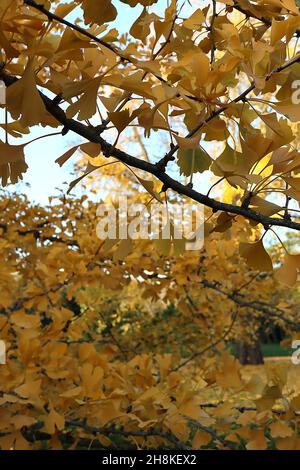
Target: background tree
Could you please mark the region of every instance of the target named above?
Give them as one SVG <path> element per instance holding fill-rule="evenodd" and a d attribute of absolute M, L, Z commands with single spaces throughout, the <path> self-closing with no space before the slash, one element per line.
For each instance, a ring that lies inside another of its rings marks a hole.
<path fill-rule="evenodd" d="M 101 9 L 95 1 L 3 0 L 0 5 L 1 78 L 8 87 L 0 155 L 0 173 L 3 186 L 17 182 L 27 170 L 25 152 L 30 151 L 30 141 L 22 139 L 36 126 L 47 129 L 44 137 L 64 138 L 71 131 L 77 135 L 73 146 L 55 160 L 61 166 L 77 153 L 88 162 L 86 168 L 70 186 L 69 192 L 87 176 L 95 194 L 101 185 L 101 199 L 113 201 L 118 193 L 129 195 L 132 201 L 196 202 L 205 205 L 205 246 L 201 251 L 186 252 L 172 239 L 153 248 L 152 242 L 106 241 L 96 236 L 96 203 L 86 195 L 78 198 L 63 194 L 45 206 L 33 205 L 22 195 L 1 196 L 0 334 L 7 347 L 7 364 L 0 368 L 0 449 L 107 447 L 166 448 L 299 449 L 299 379 L 292 363 L 268 364 L 257 373 L 241 366 L 226 350 L 226 343 L 238 340 L 249 345 L 258 340 L 262 324 L 283 328 L 290 341 L 299 337 L 297 281 L 299 262 L 296 245 L 283 244 L 288 229 L 298 233 L 299 170 L 297 82 L 300 58 L 298 47 L 300 20 L 299 9 L 294 0 L 210 1 L 197 5 L 173 0 L 166 3 L 163 14 L 155 13 L 156 0 L 130 0 L 122 3 L 144 7 L 125 36 L 109 26 L 120 12 L 110 0 Z"/>
<path fill-rule="evenodd" d="M 0 368 L 1 398 L 1 448 L 37 449 L 42 445 L 52 448 L 126 446 L 192 448 L 208 445 L 213 448 L 243 448 L 293 445 L 297 447 L 297 436 L 292 430 L 299 418 L 286 408 L 288 402 L 291 410 L 297 410 L 300 390 L 293 368 L 269 365 L 261 376 L 245 374 L 237 363 L 224 349 L 224 341 L 255 337 L 261 319 L 267 317 L 272 324 L 278 324 L 293 336 L 299 329 L 299 313 L 290 291 L 283 290 L 272 275 L 265 276 L 249 270 L 237 252 L 238 238 L 235 233 L 227 242 L 216 232 L 200 253 L 191 252 L 175 257 L 154 252 L 150 241 L 138 244 L 125 260 L 116 262 L 119 244 L 105 250 L 106 240 L 95 239 L 97 205 L 83 197 L 79 199 L 62 196 L 52 200 L 50 206 L 34 206 L 24 197 L 17 195 L 13 198 L 3 195 L 1 199 L 1 275 L 0 324 L 1 338 L 7 344 L 7 364 Z M 249 410 L 249 427 L 242 425 L 244 409 Z M 280 304 L 273 304 L 274 292 L 282 298 Z M 281 409 L 281 421 L 277 422 L 275 405 Z M 284 444 L 282 433 L 295 444 Z M 257 427 L 258 437 L 251 434 L 253 423 Z M 270 399 L 270 387 L 278 390 Z M 261 420 L 259 412 L 263 409 L 265 419 Z"/>

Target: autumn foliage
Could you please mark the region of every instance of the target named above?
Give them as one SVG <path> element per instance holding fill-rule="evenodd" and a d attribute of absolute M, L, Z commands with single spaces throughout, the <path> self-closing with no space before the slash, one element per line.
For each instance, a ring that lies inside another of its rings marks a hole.
<path fill-rule="evenodd" d="M 138 248 L 121 263 L 113 260 L 118 247 L 103 251 L 105 241 L 95 240 L 96 205 L 85 200 L 61 197 L 53 200 L 48 207 L 31 206 L 25 198 L 16 195 L 14 200 L 4 196 L 1 201 L 1 267 L 1 337 L 7 344 L 8 365 L 0 367 L 1 387 L 1 448 L 39 448 L 44 442 L 50 448 L 106 447 L 111 445 L 147 447 L 194 448 L 205 446 L 217 448 L 255 448 L 299 446 L 295 430 L 300 389 L 295 381 L 296 366 L 270 364 L 260 376 L 245 373 L 236 360 L 224 351 L 223 340 L 243 335 L 247 338 L 255 337 L 255 329 L 261 314 L 259 305 L 268 309 L 272 324 L 277 323 L 293 331 L 297 326 L 297 316 L 291 315 L 292 300 L 271 277 L 261 279 L 238 260 L 237 243 L 223 240 L 216 233 L 201 254 L 201 263 L 194 252 L 175 258 L 154 255 L 151 242 L 144 242 L 142 260 Z M 229 295 L 238 284 L 243 291 L 237 299 L 247 303 L 244 308 L 217 291 L 222 281 L 222 288 Z M 281 316 L 276 317 L 276 296 L 280 297 Z"/>
<path fill-rule="evenodd" d="M 112 0 L 97 1 L 1 0 L 0 7 L 1 79 L 7 88 L 0 146 L 0 174 L 3 187 L 19 182 L 27 171 L 26 155 L 30 150 L 30 134 L 35 125 L 45 129 L 45 137 L 58 133 L 60 138 L 75 132 L 76 139 L 63 155 L 53 155 L 60 167 L 77 156 L 76 177 L 67 192 L 51 197 L 48 204 L 35 204 L 19 192 L 2 191 L 0 199 L 0 338 L 6 345 L 6 365 L 0 365 L 0 449 L 164 448 L 187 449 L 300 449 L 300 386 L 298 369 L 289 359 L 267 362 L 258 368 L 241 365 L 229 351 L 229 345 L 238 341 L 250 345 L 257 342 L 260 332 L 281 328 L 289 345 L 300 336 L 298 280 L 300 264 L 295 235 L 300 230 L 299 213 L 300 190 L 299 117 L 298 94 L 300 17 L 298 3 L 293 0 L 215 0 L 204 2 L 172 1 L 157 11 L 157 0 Z M 189 199 L 204 206 L 204 248 L 189 252 L 171 236 L 165 241 L 105 239 L 97 236 L 97 202 L 103 199 L 112 202 L 117 195 L 129 195 L 131 202 L 182 204 Z M 127 34 L 119 34 L 114 22 L 122 10 L 122 4 L 142 7 Z M 83 197 L 72 193 L 83 180 L 85 187 Z"/>

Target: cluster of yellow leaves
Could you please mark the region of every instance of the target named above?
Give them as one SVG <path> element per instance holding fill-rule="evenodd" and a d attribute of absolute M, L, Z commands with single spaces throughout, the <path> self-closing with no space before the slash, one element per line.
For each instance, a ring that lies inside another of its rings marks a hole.
<path fill-rule="evenodd" d="M 45 1 L 42 6 L 63 19 L 79 5 L 79 17 L 74 28 L 55 19 L 48 29 L 44 13 L 17 0 L 4 0 L 0 7 L 0 33 L 5 73 L 20 78 L 11 83 L 7 91 L 7 110 L 13 122 L 2 125 L 7 137 L 21 137 L 34 125 L 58 127 L 60 123 L 47 110 L 39 91 L 55 96 L 58 103 L 63 102 L 67 117 L 99 124 L 110 123 L 117 143 L 121 133 L 134 126 L 142 129 L 147 139 L 157 130 L 165 132 L 178 147 L 177 157 L 174 163 L 181 175 L 192 178 L 193 174 L 210 170 L 213 175 L 228 183 L 235 192 L 235 201 L 265 216 L 291 218 L 285 201 L 300 202 L 299 170 L 300 164 L 293 124 L 299 120 L 299 107 L 292 98 L 300 67 L 295 36 L 300 28 L 299 8 L 294 0 L 243 2 L 217 2 L 217 15 L 207 6 L 200 8 L 188 7 L 179 14 L 177 2 L 172 0 L 162 16 L 154 13 L 156 0 L 123 1 L 133 7 L 139 4 L 145 8 L 131 26 L 129 35 L 120 35 L 115 28 L 109 30 L 108 26 L 120 13 L 110 0 L 104 0 L 100 9 L 95 1 L 78 0 L 67 3 Z M 3 185 L 20 180 L 27 168 L 24 155 L 24 146 L 0 142 L 0 173 Z M 56 160 L 61 166 L 79 148 L 90 156 L 90 161 L 83 174 L 70 185 L 70 190 L 85 177 L 100 169 L 105 173 L 106 164 L 99 157 L 101 151 L 100 144 L 84 143 L 69 150 Z M 267 271 L 274 269 L 261 241 L 254 244 L 242 241 L 240 251 L 251 268 Z M 299 267 L 298 258 L 289 255 L 276 276 L 290 286 L 296 282 Z M 157 200 L 161 200 L 151 180 L 137 176 L 140 184 Z M 226 232 L 235 221 L 225 213 L 217 229 Z M 252 92 L 239 101 L 236 89 L 246 88 L 248 80 L 253 84 Z M 210 154 L 210 143 L 217 141 L 222 149 L 220 155 Z M 121 253 L 129 253 L 132 247 L 124 243 Z M 161 247 L 165 253 L 170 251 L 170 245 Z M 235 8 L 246 12 L 246 20 Z M 252 22 L 261 18 L 260 27 Z M 84 35 L 78 24 L 87 29 Z M 178 134 L 178 127 L 186 132 Z M 174 251 L 182 252 L 179 245 Z"/>
<path fill-rule="evenodd" d="M 94 442 L 95 437 L 91 429 L 98 429 L 96 440 L 98 446 L 107 447 L 124 430 L 130 443 L 138 448 L 175 447 L 177 442 L 195 449 L 207 446 L 217 448 L 266 448 L 271 446 L 299 448 L 299 439 L 293 428 L 297 425 L 300 387 L 295 377 L 296 370 L 288 372 L 288 367 L 271 369 L 266 377 L 246 374 L 232 357 L 222 353 L 222 343 L 217 356 L 200 357 L 196 376 L 193 368 L 175 370 L 181 360 L 181 351 L 190 354 L 221 336 L 230 323 L 234 307 L 215 293 L 198 287 L 202 278 L 216 282 L 226 279 L 224 286 L 228 288 L 244 283 L 247 270 L 237 273 L 238 243 L 216 239 L 210 242 L 199 258 L 194 253 L 174 259 L 156 255 L 145 244 L 142 252 L 136 251 L 127 258 L 125 263 L 115 263 L 110 252 L 101 251 L 104 242 L 95 238 L 95 205 L 82 198 L 78 200 L 63 197 L 52 201 L 49 207 L 31 206 L 25 198 L 16 196 L 14 200 L 6 197 L 1 198 L 1 260 L 0 337 L 7 345 L 7 364 L 0 367 L 0 448 L 5 449 L 37 449 L 44 444 L 50 448 L 73 448 Z M 260 286 L 260 300 L 268 301 L 273 294 L 274 280 L 268 279 L 247 287 L 247 295 L 253 297 Z M 255 318 L 250 330 L 248 317 L 241 308 L 241 317 L 232 333 L 232 337 L 255 333 Z M 159 317 L 169 303 L 174 303 L 180 314 Z M 289 409 L 277 417 L 276 406 L 285 406 L 288 399 Z M 242 413 L 240 409 L 245 406 L 256 407 L 254 411 Z M 80 307 L 79 311 L 71 308 L 74 298 Z M 174 353 L 167 355 L 166 345 Z M 137 435 L 141 431 L 146 435 Z"/>

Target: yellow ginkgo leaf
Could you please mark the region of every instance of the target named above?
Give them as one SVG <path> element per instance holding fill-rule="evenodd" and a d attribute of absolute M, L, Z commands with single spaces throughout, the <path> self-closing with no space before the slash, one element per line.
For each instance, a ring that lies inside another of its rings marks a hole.
<path fill-rule="evenodd" d="M 116 261 L 122 260 L 128 256 L 131 252 L 133 248 L 133 243 L 131 239 L 129 238 L 127 239 L 122 239 L 120 243 L 113 255 L 113 260 Z"/>
<path fill-rule="evenodd" d="M 44 426 L 46 431 L 50 434 L 54 434 L 56 431 L 56 429 L 60 430 L 60 431 L 64 429 L 65 425 L 65 418 L 53 409 L 49 413 L 44 420 Z"/>
<path fill-rule="evenodd" d="M 60 394 L 60 397 L 71 398 L 72 398 L 81 394 L 82 390 L 82 387 L 80 386 L 76 387 L 74 387 Z"/>
<path fill-rule="evenodd" d="M 24 160 L 25 156 L 24 155 L 24 149 L 26 144 L 16 145 L 10 145 L 6 143 L 0 141 L 0 164 L 10 163 L 19 161 L 20 160 Z"/>
<path fill-rule="evenodd" d="M 193 30 L 198 29 L 205 20 L 204 14 L 203 13 L 201 9 L 198 9 L 193 12 L 193 13 L 189 18 L 184 20 L 183 23 L 183 24 L 185 27 Z"/>
<path fill-rule="evenodd" d="M 211 435 L 201 430 L 198 430 L 195 435 L 192 442 L 192 448 L 193 450 L 197 450 L 201 447 L 206 445 L 210 442 L 212 438 Z"/>
<path fill-rule="evenodd" d="M 299 268 L 300 270 L 300 255 L 294 255 L 286 254 L 282 265 L 280 268 L 276 270 L 275 275 L 276 279 L 277 279 L 282 283 L 291 287 L 297 282 L 297 272 Z"/>
<path fill-rule="evenodd" d="M 67 117 L 71 118 L 78 114 L 78 118 L 81 122 L 81 120 L 86 120 L 94 116 L 96 112 L 96 104 L 98 91 L 101 79 L 98 77 L 94 79 L 89 81 L 88 82 L 84 90 L 83 94 L 73 103 L 69 106 L 66 113 Z"/>
<path fill-rule="evenodd" d="M 84 11 L 84 18 L 86 24 L 91 23 L 95 23 L 101 25 L 106 22 L 112 21 L 116 18 L 117 14 L 117 10 L 112 3 L 112 0 L 101 0 L 101 4 L 93 0 L 83 0 L 82 6 Z"/>
<path fill-rule="evenodd" d="M 299 122 L 300 120 L 300 108 L 299 104 L 293 104 L 289 102 L 285 103 L 281 103 L 275 106 L 276 110 L 280 113 L 286 116 L 290 121 L 295 122 Z"/>
<path fill-rule="evenodd" d="M 78 144 L 67 151 L 62 155 L 55 160 L 56 161 L 54 162 L 59 164 L 59 166 L 63 166 L 63 164 L 67 162 L 76 151 L 78 148 Z"/>
<path fill-rule="evenodd" d="M 288 437 L 293 435 L 293 431 L 288 425 L 288 424 L 282 421 L 276 421 L 276 422 L 270 424 L 270 430 L 271 436 L 275 438 L 279 437 L 283 438 Z"/>
<path fill-rule="evenodd" d="M 100 144 L 89 142 L 80 145 L 80 150 L 88 155 L 93 158 L 98 157 L 101 151 L 101 147 Z"/>
<path fill-rule="evenodd" d="M 122 111 L 113 112 L 109 112 L 108 115 L 109 120 L 113 123 L 118 131 L 118 133 L 121 133 L 127 126 L 131 120 L 131 117 L 128 109 L 126 109 Z"/>
<path fill-rule="evenodd" d="M 241 242 L 239 247 L 241 256 L 245 259 L 249 267 L 259 271 L 272 271 L 273 267 L 271 259 L 269 255 L 265 249 L 261 240 L 257 242 L 253 243 L 247 243 Z"/>
<path fill-rule="evenodd" d="M 11 183 L 14 184 L 19 181 L 18 180 L 23 178 L 23 173 L 25 173 L 26 172 L 28 167 L 25 161 L 26 160 L 18 160 L 20 161 L 11 162 L 10 164 L 6 164 L 0 165 L 0 176 L 2 180 L 2 185 L 4 188 L 7 184 L 9 179 L 10 179 Z"/>
<path fill-rule="evenodd" d="M 267 447 L 267 442 L 266 438 L 264 434 L 264 430 L 262 429 L 251 429 L 249 432 L 249 441 L 246 445 L 247 450 L 265 450 Z"/>
<path fill-rule="evenodd" d="M 153 197 L 159 202 L 163 202 L 162 198 L 161 197 L 154 189 L 154 185 L 153 181 L 149 180 L 146 180 L 137 176 L 138 181 L 139 181 L 149 194 Z"/>
<path fill-rule="evenodd" d="M 199 146 L 200 136 L 188 138 L 186 138 L 178 136 L 175 135 L 175 138 L 178 144 L 181 149 L 197 149 Z"/>
<path fill-rule="evenodd" d="M 33 59 L 30 59 L 28 62 L 21 79 L 11 85 L 7 90 L 7 106 L 14 119 L 18 119 L 21 114 L 20 122 L 24 127 L 28 126 L 29 127 L 44 121 L 46 116 L 46 109 L 38 90 L 36 84 L 35 72 Z"/>

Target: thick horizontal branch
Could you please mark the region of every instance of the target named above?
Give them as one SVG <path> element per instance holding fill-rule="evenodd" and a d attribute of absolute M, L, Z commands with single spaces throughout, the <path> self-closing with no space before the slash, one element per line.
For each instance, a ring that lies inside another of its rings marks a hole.
<path fill-rule="evenodd" d="M 257 411 L 257 407 L 255 406 L 234 406 L 233 408 L 241 413 L 243 413 L 247 411 Z M 203 409 L 212 408 L 216 408 L 226 403 L 222 400 L 216 403 L 204 403 L 199 406 Z M 288 412 L 287 410 L 279 409 L 274 409 L 274 408 L 271 410 L 274 415 L 282 415 L 287 413 Z"/>
<path fill-rule="evenodd" d="M 188 185 L 186 186 L 168 175 L 162 169 L 160 165 L 136 158 L 136 157 L 115 147 L 102 138 L 94 127 L 86 125 L 73 119 L 69 119 L 62 108 L 47 96 L 40 92 L 41 97 L 48 112 L 66 129 L 72 131 L 91 142 L 100 144 L 103 155 L 107 157 L 113 156 L 130 167 L 144 171 L 156 177 L 163 183 L 165 188 L 171 189 L 177 193 L 186 196 L 199 203 L 211 208 L 214 212 L 221 211 L 242 216 L 261 224 L 265 227 L 276 226 L 284 227 L 300 231 L 300 223 L 286 219 L 269 217 L 259 213 L 249 208 L 223 202 L 214 199 L 195 190 Z M 19 79 L 9 75 L 2 69 L 0 72 L 0 78 L 8 87 Z M 300 61 L 300 55 L 276 69 L 277 72 L 286 68 L 293 63 Z M 245 94 L 254 88 L 254 84 L 246 90 L 240 97 L 241 100 Z M 221 114 L 221 110 L 216 114 Z"/>

